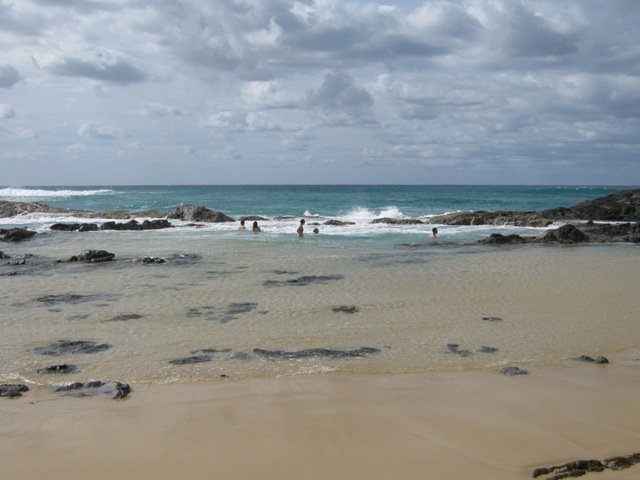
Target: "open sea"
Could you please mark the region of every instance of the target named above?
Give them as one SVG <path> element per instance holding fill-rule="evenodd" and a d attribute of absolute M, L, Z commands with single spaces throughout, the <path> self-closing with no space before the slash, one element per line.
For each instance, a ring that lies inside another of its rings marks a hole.
<path fill-rule="evenodd" d="M 632 280 L 613 290 L 606 288 L 624 278 L 635 279 L 640 268 L 640 250 L 635 245 L 592 245 L 568 248 L 531 245 L 495 249 L 476 242 L 494 232 L 541 236 L 547 229 L 504 226 L 450 226 L 429 224 L 431 216 L 457 211 L 498 210 L 534 211 L 572 205 L 630 187 L 592 186 L 164 186 L 0 187 L 0 200 L 43 203 L 53 207 L 92 211 L 167 212 L 182 204 L 202 205 L 236 219 L 229 223 L 172 222 L 176 228 L 145 231 L 62 232 L 49 230 L 53 223 L 100 222 L 106 219 L 36 213 L 0 219 L 0 228 L 34 228 L 39 234 L 24 243 L 0 243 L 0 249 L 7 257 L 0 266 L 0 383 L 20 381 L 45 388 L 71 381 L 105 380 L 138 384 L 188 382 L 347 372 L 388 373 L 499 368 L 563 362 L 576 356 L 640 345 L 637 307 L 637 283 Z M 65 261 L 89 248 L 115 253 L 115 261 L 102 264 L 78 264 Z M 259 215 L 262 233 L 238 230 L 238 218 Z M 419 219 L 424 224 L 394 225 L 371 222 L 380 217 Z M 43 368 L 72 365 L 72 373 L 44 373 Z M 305 236 L 299 239 L 295 233 L 300 218 L 306 219 Z M 330 218 L 350 223 L 342 226 L 323 225 Z M 145 263 L 144 257 L 162 258 L 165 263 Z M 440 230 L 437 239 L 429 236 L 434 225 Z"/>

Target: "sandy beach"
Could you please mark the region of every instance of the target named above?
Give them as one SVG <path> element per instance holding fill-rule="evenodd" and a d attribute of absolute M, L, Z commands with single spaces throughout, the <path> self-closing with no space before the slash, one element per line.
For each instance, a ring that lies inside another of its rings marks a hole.
<path fill-rule="evenodd" d="M 611 353 L 608 366 L 575 362 L 532 369 L 528 375 L 507 377 L 494 371 L 379 375 L 333 374 L 275 379 L 212 382 L 198 384 L 141 386 L 126 400 L 111 400 L 107 396 L 88 398 L 33 396 L 1 401 L 3 433 L 0 442 L 2 479 L 17 480 L 44 477 L 55 480 L 133 478 L 173 479 L 177 478 L 346 479 L 504 479 L 531 478 L 535 467 L 555 465 L 581 459 L 603 459 L 640 452 L 640 349 Z M 640 476 L 640 464 L 630 469 L 587 474 L 598 479 L 631 479 Z"/>

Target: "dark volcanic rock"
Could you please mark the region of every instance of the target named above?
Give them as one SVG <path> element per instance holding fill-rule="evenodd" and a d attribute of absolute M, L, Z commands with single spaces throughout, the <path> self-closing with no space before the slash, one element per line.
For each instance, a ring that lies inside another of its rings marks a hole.
<path fill-rule="evenodd" d="M 68 374 L 77 372 L 78 370 L 77 366 L 70 364 L 61 364 L 57 365 L 53 365 L 37 369 L 37 373 L 42 374 Z"/>
<path fill-rule="evenodd" d="M 5 241 L 16 242 L 24 241 L 29 239 L 36 235 L 37 232 L 22 228 L 12 228 L 10 229 L 0 229 L 0 235 L 1 239 Z"/>
<path fill-rule="evenodd" d="M 120 382 L 106 382 L 97 380 L 84 383 L 80 382 L 76 382 L 69 384 L 58 386 L 53 392 L 69 394 L 80 397 L 93 396 L 100 394 L 105 394 L 110 396 L 114 399 L 122 399 L 128 396 L 132 390 L 129 384 Z"/>
<path fill-rule="evenodd" d="M 108 252 L 104 250 L 85 250 L 79 255 L 70 257 L 68 261 L 71 262 L 94 263 L 100 263 L 104 262 L 111 261 L 115 258 L 115 254 Z"/>
<path fill-rule="evenodd" d="M 0 397 L 16 398 L 22 396 L 22 393 L 27 392 L 29 389 L 27 385 L 21 384 L 0 384 Z"/>
<path fill-rule="evenodd" d="M 129 314 L 123 314 L 117 315 L 111 318 L 109 321 L 126 321 L 143 318 L 143 315 L 135 313 L 131 313 Z"/>
<path fill-rule="evenodd" d="M 309 349 L 297 351 L 271 350 L 256 348 L 252 351 L 257 355 L 270 360 L 292 360 L 317 357 L 338 359 L 353 358 L 362 358 L 372 354 L 379 353 L 379 349 L 371 347 L 362 347 L 354 350 L 341 350 L 322 348 Z"/>
<path fill-rule="evenodd" d="M 93 301 L 102 297 L 98 295 L 64 294 L 51 294 L 34 299 L 37 301 L 43 303 L 47 305 L 54 305 L 63 303 L 70 304 L 78 304 Z"/>
<path fill-rule="evenodd" d="M 583 476 L 591 472 L 601 472 L 607 469 L 615 471 L 631 468 L 640 462 L 640 453 L 635 453 L 625 456 L 619 456 L 606 459 L 602 461 L 596 460 L 579 460 L 556 466 L 535 468 L 531 477 L 536 478 L 545 475 L 550 475 L 544 480 L 558 480 Z"/>
<path fill-rule="evenodd" d="M 59 341 L 44 347 L 38 347 L 34 349 L 34 352 L 41 355 L 54 356 L 60 356 L 74 354 L 92 354 L 102 352 L 112 347 L 108 344 L 99 344 L 93 341 L 77 340 L 59 340 Z"/>
<path fill-rule="evenodd" d="M 212 361 L 213 357 L 211 354 L 205 354 L 207 353 L 203 354 L 193 355 L 192 356 L 170 360 L 169 363 L 173 365 L 179 365 L 177 366 L 185 365 L 189 365 L 193 364 L 204 363 Z"/>
<path fill-rule="evenodd" d="M 173 219 L 177 219 L 187 221 L 197 221 L 214 223 L 223 222 L 234 222 L 235 220 L 221 212 L 217 212 L 209 209 L 203 206 L 193 205 L 180 205 L 168 214 L 166 218 Z"/>
<path fill-rule="evenodd" d="M 431 217 L 431 223 L 437 224 L 456 225 L 495 225 L 499 226 L 504 225 L 509 225 L 535 227 L 545 227 L 553 223 L 552 219 L 536 212 L 500 211 L 495 212 L 481 211 L 476 211 L 472 212 L 458 212 Z"/>

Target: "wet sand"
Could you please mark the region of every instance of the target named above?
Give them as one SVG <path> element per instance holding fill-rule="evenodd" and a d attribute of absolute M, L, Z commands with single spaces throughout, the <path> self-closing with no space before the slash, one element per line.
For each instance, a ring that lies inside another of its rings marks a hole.
<path fill-rule="evenodd" d="M 529 375 L 507 377 L 494 371 L 375 375 L 332 374 L 257 380 L 235 380 L 183 385 L 153 385 L 137 387 L 128 399 L 53 397 L 35 393 L 15 400 L 0 399 L 2 434 L 0 438 L 0 462 L 3 480 L 46 478 L 54 480 L 154 478 L 158 480 L 182 478 L 279 479 L 506 479 L 531 478 L 534 468 L 583 459 L 603 459 L 640 452 L 640 348 L 609 354 L 610 365 L 585 364 L 572 361 L 556 367 L 531 367 Z M 627 470 L 592 473 L 583 478 L 632 480 L 640 476 L 640 464 Z"/>

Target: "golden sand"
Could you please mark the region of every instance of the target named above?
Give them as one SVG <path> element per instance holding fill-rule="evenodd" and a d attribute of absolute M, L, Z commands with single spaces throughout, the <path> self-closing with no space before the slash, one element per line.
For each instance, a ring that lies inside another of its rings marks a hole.
<path fill-rule="evenodd" d="M 158 480 L 208 478 L 279 480 L 297 479 L 531 479 L 534 468 L 583 459 L 603 459 L 640 451 L 640 349 L 610 354 L 610 365 L 571 363 L 562 366 L 532 368 L 529 375 L 507 377 L 494 371 L 379 375 L 352 375 L 336 374 L 181 385 L 158 385 L 138 387 L 128 399 L 54 397 L 31 393 L 16 400 L 0 399 L 1 426 L 0 451 L 1 479 L 10 480 L 45 478 L 52 480 L 149 479 Z M 640 464 L 627 470 L 587 474 L 587 479 L 639 479 Z"/>

